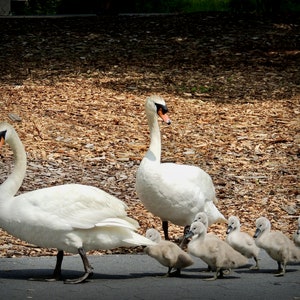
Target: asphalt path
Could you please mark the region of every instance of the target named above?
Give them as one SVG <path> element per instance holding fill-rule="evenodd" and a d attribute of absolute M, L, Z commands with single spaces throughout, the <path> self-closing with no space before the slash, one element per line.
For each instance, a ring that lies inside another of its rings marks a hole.
<path fill-rule="evenodd" d="M 277 268 L 277 263 L 273 260 L 262 250 L 260 254 L 260 270 L 254 271 L 246 267 L 234 270 L 223 278 L 212 281 L 205 281 L 204 279 L 212 276 L 212 273 L 203 272 L 207 267 L 200 259 L 194 258 L 195 264 L 183 270 L 180 278 L 171 277 L 167 278 L 161 277 L 168 270 L 152 258 L 144 254 L 128 255 L 111 255 L 89 256 L 90 262 L 94 268 L 94 275 L 90 280 L 84 283 L 75 285 L 71 284 L 64 284 L 63 281 L 51 282 L 29 281 L 29 277 L 40 277 L 44 275 L 51 275 L 55 263 L 56 257 L 38 257 L 0 258 L 0 299 L 40 299 L 45 300 L 52 299 L 135 299 L 139 300 L 146 299 L 153 300 L 165 299 L 169 300 L 196 299 L 252 299 L 300 300 L 300 264 L 295 264 L 287 266 L 287 273 L 282 277 L 275 277 L 273 273 Z M 69 278 L 82 276 L 83 266 L 79 255 L 65 257 L 63 263 L 63 276 Z M 254 262 L 250 259 L 249 266 Z"/>

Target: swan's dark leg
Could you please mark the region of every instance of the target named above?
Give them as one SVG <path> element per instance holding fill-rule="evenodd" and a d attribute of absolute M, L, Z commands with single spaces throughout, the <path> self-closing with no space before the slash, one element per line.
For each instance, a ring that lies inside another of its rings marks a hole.
<path fill-rule="evenodd" d="M 64 255 L 64 254 L 63 250 L 59 250 L 56 257 L 57 258 L 56 263 L 56 265 L 52 276 L 51 277 L 37 278 L 29 278 L 29 280 L 34 281 L 46 281 L 51 282 L 61 280 L 61 268 Z"/>
<path fill-rule="evenodd" d="M 83 276 L 75 279 L 68 279 L 64 281 L 64 283 L 75 284 L 84 282 L 86 279 L 90 278 L 93 274 L 92 269 L 93 271 L 93 269 L 89 262 L 85 252 L 83 248 L 79 248 L 78 251 L 79 254 L 82 260 L 84 267 L 85 272 Z"/>
<path fill-rule="evenodd" d="M 162 226 L 164 234 L 165 240 L 169 240 L 168 229 L 168 221 L 162 221 Z"/>
<path fill-rule="evenodd" d="M 63 250 L 59 250 L 57 254 L 57 259 L 55 268 L 53 274 L 53 278 L 57 280 L 60 280 L 61 278 L 61 268 L 64 255 L 64 254 Z"/>

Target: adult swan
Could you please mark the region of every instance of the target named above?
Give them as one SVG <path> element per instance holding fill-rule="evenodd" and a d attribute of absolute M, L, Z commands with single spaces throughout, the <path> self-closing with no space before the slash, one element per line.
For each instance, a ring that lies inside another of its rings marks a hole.
<path fill-rule="evenodd" d="M 65 283 L 79 283 L 84 281 L 92 275 L 92 268 L 84 251 L 95 249 L 108 249 L 123 246 L 152 245 L 151 241 L 135 232 L 138 227 L 138 223 L 126 215 L 126 204 L 111 195 L 95 187 L 76 184 L 68 184 L 36 190 L 15 196 L 25 176 L 26 170 L 26 154 L 23 146 L 16 132 L 12 126 L 6 123 L 0 123 L 0 149 L 6 141 L 11 147 L 15 158 L 13 171 L 0 186 L 0 226 L 9 233 L 28 242 L 42 247 L 57 248 L 58 250 L 56 266 L 52 277 L 44 280 L 58 280 L 61 276 L 61 268 L 64 252 L 79 253 L 83 263 L 85 272 L 83 276 L 79 278 L 66 280 Z"/>
<path fill-rule="evenodd" d="M 165 239 L 169 239 L 168 232 L 168 221 L 181 226 L 187 226 L 191 224 L 198 212 L 203 211 L 207 214 L 209 225 L 216 222 L 226 222 L 225 218 L 218 210 L 215 205 L 216 201 L 215 190 L 211 177 L 199 167 L 187 165 L 183 165 L 171 163 L 161 163 L 161 139 L 157 116 L 161 117 L 169 125 L 171 122 L 167 115 L 168 110 L 164 100 L 160 97 L 155 95 L 147 98 L 145 106 L 146 114 L 150 131 L 150 146 L 138 169 L 136 177 L 136 190 L 138 196 L 147 209 L 155 215 L 161 218 Z"/>

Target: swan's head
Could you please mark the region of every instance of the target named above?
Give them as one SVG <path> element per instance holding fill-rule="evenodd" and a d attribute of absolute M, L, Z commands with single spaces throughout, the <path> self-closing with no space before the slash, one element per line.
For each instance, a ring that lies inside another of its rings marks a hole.
<path fill-rule="evenodd" d="M 18 140 L 18 136 L 14 128 L 10 124 L 5 122 L 1 122 L 0 125 L 0 148 L 6 143 L 10 145 L 12 148 L 16 141 L 16 136 Z"/>
<path fill-rule="evenodd" d="M 271 223 L 270 222 L 267 218 L 263 217 L 261 217 L 256 220 L 256 230 L 254 236 L 254 238 L 256 238 L 260 236 L 263 232 L 267 230 L 270 231 L 271 227 Z"/>
<path fill-rule="evenodd" d="M 0 125 L 0 148 L 6 143 L 4 142 L 9 142 L 10 137 L 14 131 L 13 127 L 7 123 L 5 122 L 1 122 Z"/>
<path fill-rule="evenodd" d="M 194 222 L 200 222 L 204 224 L 207 229 L 208 225 L 208 218 L 206 213 L 204 212 L 200 212 L 198 213 L 197 213 L 195 217 Z"/>
<path fill-rule="evenodd" d="M 230 216 L 232 217 L 229 217 L 228 221 L 228 225 L 226 233 L 228 234 L 233 231 L 237 229 L 239 229 L 240 225 L 240 223 L 239 219 L 235 216 Z"/>
<path fill-rule="evenodd" d="M 153 228 L 149 228 L 151 229 L 147 229 L 146 234 L 146 238 L 147 238 L 152 241 L 158 243 L 161 241 L 161 237 L 159 232 L 155 229 Z"/>
<path fill-rule="evenodd" d="M 167 115 L 168 109 L 164 100 L 162 97 L 156 95 L 152 95 L 146 99 L 146 105 L 145 103 L 146 112 L 148 117 L 152 117 L 158 115 L 163 121 L 169 125 L 170 123 L 171 125 L 171 121 Z"/>
<path fill-rule="evenodd" d="M 191 224 L 189 232 L 185 235 L 185 238 L 195 237 L 196 236 L 200 236 L 206 233 L 207 230 L 205 226 L 202 222 L 196 221 Z"/>
<path fill-rule="evenodd" d="M 6 131 L 1 131 L 0 134 L 0 149 L 5 143 L 6 132 L 8 131 L 4 130 Z"/>

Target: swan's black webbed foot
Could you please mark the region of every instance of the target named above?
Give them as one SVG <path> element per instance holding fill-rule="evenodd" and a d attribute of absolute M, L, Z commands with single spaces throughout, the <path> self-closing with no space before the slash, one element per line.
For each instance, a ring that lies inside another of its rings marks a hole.
<path fill-rule="evenodd" d="M 84 275 L 78 278 L 72 279 L 66 279 L 64 282 L 64 283 L 69 284 L 76 284 L 81 283 L 85 281 L 93 275 L 93 269 L 89 262 L 85 252 L 83 248 L 79 248 L 78 251 L 83 263 L 85 271 Z"/>

